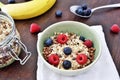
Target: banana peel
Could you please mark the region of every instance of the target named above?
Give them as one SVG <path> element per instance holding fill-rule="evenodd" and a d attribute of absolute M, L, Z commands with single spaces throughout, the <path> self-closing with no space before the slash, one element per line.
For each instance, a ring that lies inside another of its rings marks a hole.
<path fill-rule="evenodd" d="M 46 12 L 55 4 L 56 0 L 34 0 L 30 1 L 21 3 L 9 4 L 4 5 L 1 1 L 0 4 L 1 11 L 8 13 L 9 15 L 13 17 L 13 19 L 19 20 L 28 19 L 41 15 Z"/>

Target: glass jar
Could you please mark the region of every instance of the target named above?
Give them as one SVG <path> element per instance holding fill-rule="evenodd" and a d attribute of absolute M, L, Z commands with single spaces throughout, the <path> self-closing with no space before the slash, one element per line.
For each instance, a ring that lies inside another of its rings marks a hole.
<path fill-rule="evenodd" d="M 29 58 L 30 58 L 31 54 L 31 52 L 28 52 L 26 46 L 21 42 L 19 34 L 16 29 L 15 26 L 14 22 L 12 18 L 12 17 L 5 13 L 1 11 L 0 12 L 0 68 L 4 67 L 10 64 L 15 60 L 21 61 L 19 62 L 21 63 L 19 64 L 24 65 Z M 27 55 L 22 59 L 21 59 L 18 57 L 20 53 L 20 52 L 22 48 L 25 53 Z"/>

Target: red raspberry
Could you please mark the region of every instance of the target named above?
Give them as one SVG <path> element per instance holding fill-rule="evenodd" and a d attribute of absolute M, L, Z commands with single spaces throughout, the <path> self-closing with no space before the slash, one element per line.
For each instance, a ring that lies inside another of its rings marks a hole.
<path fill-rule="evenodd" d="M 57 66 L 58 65 L 60 60 L 59 61 L 59 56 L 55 54 L 51 54 L 48 58 L 48 62 L 52 65 Z"/>
<path fill-rule="evenodd" d="M 86 63 L 87 61 L 88 60 L 86 55 L 84 54 L 78 54 L 76 60 L 78 63 L 82 65 Z"/>
<path fill-rule="evenodd" d="M 111 30 L 113 33 L 119 33 L 120 29 L 118 25 L 117 24 L 113 24 L 115 25 L 112 25 Z"/>
<path fill-rule="evenodd" d="M 68 39 L 66 35 L 64 34 L 59 34 L 57 37 L 57 42 L 62 44 L 66 43 Z"/>
<path fill-rule="evenodd" d="M 87 46 L 89 48 L 93 46 L 93 45 L 92 41 L 88 39 L 89 40 L 85 40 L 85 42 L 83 44 Z"/>
<path fill-rule="evenodd" d="M 36 23 L 32 23 L 30 26 L 30 32 L 33 33 L 37 33 L 41 31 L 41 27 L 37 24 Z"/>

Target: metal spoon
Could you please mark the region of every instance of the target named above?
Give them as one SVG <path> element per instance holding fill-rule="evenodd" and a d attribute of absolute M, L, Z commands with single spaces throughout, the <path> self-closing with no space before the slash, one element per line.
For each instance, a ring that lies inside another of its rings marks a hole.
<path fill-rule="evenodd" d="M 108 8 L 115 8 L 120 7 L 120 3 L 116 3 L 118 4 L 114 4 L 102 6 L 91 9 L 91 14 L 88 16 L 83 16 L 76 13 L 76 10 L 81 6 L 77 5 L 74 5 L 70 7 L 70 11 L 76 15 L 84 18 L 88 18 L 91 17 L 92 13 L 97 10 L 99 9 Z"/>

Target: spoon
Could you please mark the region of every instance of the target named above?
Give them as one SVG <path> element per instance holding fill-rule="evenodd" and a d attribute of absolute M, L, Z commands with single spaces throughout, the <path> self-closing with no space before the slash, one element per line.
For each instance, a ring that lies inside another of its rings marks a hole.
<path fill-rule="evenodd" d="M 76 13 L 76 10 L 81 6 L 79 5 L 74 5 L 70 7 L 70 11 L 74 14 L 81 17 L 86 18 L 92 17 L 90 16 L 92 15 L 94 11 L 105 8 L 115 8 L 120 7 L 120 3 L 116 3 L 118 4 L 114 4 L 102 6 L 91 9 L 91 14 L 88 16 L 83 16 Z"/>

